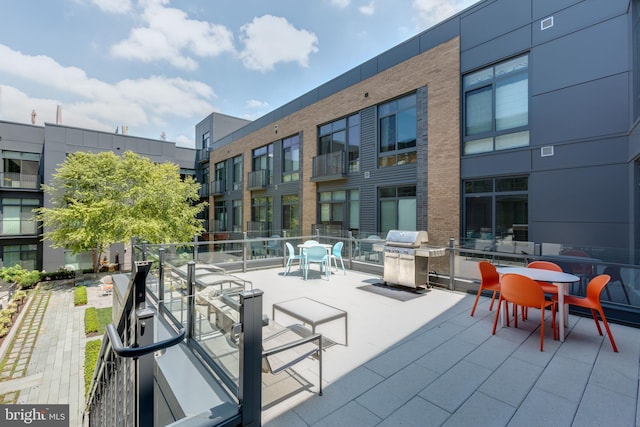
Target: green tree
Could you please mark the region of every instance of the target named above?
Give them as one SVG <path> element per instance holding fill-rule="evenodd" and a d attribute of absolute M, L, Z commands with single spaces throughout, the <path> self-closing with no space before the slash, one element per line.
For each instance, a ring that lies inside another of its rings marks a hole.
<path fill-rule="evenodd" d="M 206 207 L 206 202 L 198 202 L 200 185 L 192 178 L 181 179 L 178 166 L 171 163 L 157 164 L 128 150 L 120 157 L 111 152 L 92 153 L 80 152 L 70 154 L 54 173 L 51 185 L 43 185 L 43 191 L 50 196 L 51 207 L 44 207 L 36 210 L 36 218 L 44 227 L 43 240 L 49 240 L 53 247 L 62 247 L 75 253 L 91 251 L 93 255 L 94 271 L 98 270 L 101 255 L 110 244 L 119 242 L 127 243 L 133 236 L 152 243 L 170 243 L 191 241 L 195 235 L 204 231 L 200 220 L 195 217 Z"/>

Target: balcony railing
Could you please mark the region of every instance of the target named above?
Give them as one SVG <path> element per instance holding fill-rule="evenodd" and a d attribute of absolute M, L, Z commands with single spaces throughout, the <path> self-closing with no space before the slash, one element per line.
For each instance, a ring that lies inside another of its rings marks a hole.
<path fill-rule="evenodd" d="M 40 179 L 40 175 L 34 175 L 18 173 L 8 172 L 0 173 L 0 185 L 4 188 L 39 189 Z"/>
<path fill-rule="evenodd" d="M 339 179 L 343 179 L 346 177 L 345 154 L 343 151 L 339 151 L 317 156 L 313 158 L 313 174 L 311 180 L 314 181 L 322 181 Z"/>
<path fill-rule="evenodd" d="M 199 196 L 202 197 L 210 197 L 209 186 L 207 183 L 201 183 L 201 186 L 199 192 Z"/>
<path fill-rule="evenodd" d="M 37 222 L 30 220 L 24 220 L 12 219 L 4 218 L 0 223 L 1 228 L 0 233 L 2 235 L 38 235 Z"/>
<path fill-rule="evenodd" d="M 270 184 L 270 180 L 271 176 L 269 170 L 259 170 L 257 171 L 253 171 L 248 173 L 247 180 L 247 190 L 254 190 L 266 188 Z"/>
<path fill-rule="evenodd" d="M 213 194 L 216 195 L 224 194 L 227 190 L 226 187 L 226 181 L 222 180 L 215 180 L 217 181 L 213 181 Z"/>

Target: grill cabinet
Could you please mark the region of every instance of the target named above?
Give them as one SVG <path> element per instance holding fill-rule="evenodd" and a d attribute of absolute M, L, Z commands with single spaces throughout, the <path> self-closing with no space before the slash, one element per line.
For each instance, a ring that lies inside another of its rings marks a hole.
<path fill-rule="evenodd" d="M 384 256 L 384 278 L 385 284 L 396 284 L 413 288 L 418 288 L 422 285 L 428 288 L 429 262 L 429 258 L 433 256 L 441 256 L 445 254 L 445 248 L 427 247 L 428 235 L 427 231 L 412 231 L 390 230 L 387 235 L 385 244 L 382 249 Z"/>

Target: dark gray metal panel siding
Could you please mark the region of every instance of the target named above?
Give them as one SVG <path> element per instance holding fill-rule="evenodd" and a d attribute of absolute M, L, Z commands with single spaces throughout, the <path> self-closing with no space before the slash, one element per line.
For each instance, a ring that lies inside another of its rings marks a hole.
<path fill-rule="evenodd" d="M 360 80 L 360 73 L 358 67 L 351 70 L 328 82 L 319 87 L 318 90 L 319 97 L 322 99 L 347 88 L 359 82 Z"/>
<path fill-rule="evenodd" d="M 534 44 L 538 44 L 547 40 L 558 37 L 603 20 L 621 14 L 625 14 L 629 1 L 625 0 L 591 1 L 581 1 L 583 2 L 569 1 L 559 2 L 552 0 L 541 9 L 538 1 L 533 1 L 534 13 L 533 38 Z M 548 17 L 553 15 L 554 25 L 542 32 L 540 28 L 540 20 Z M 564 3 L 575 4 L 568 8 Z"/>
<path fill-rule="evenodd" d="M 574 243 L 596 242 L 600 246 L 609 245 L 616 248 L 629 237 L 624 234 L 629 224 L 628 214 L 629 208 L 627 169 L 625 164 L 617 163 L 585 168 L 559 169 L 536 173 L 530 177 L 529 205 L 542 208 L 533 209 L 530 219 L 531 232 L 536 236 L 536 241 Z"/>
<path fill-rule="evenodd" d="M 531 43 L 531 27 L 528 25 L 462 52 L 461 55 L 461 72 L 464 73 L 471 70 L 484 67 L 491 63 L 499 61 L 523 52 L 529 50 Z"/>
<path fill-rule="evenodd" d="M 540 156 L 540 149 L 532 149 L 532 166 L 534 171 L 555 170 L 564 170 L 569 178 L 573 168 L 585 169 L 598 166 L 605 164 L 626 164 L 627 146 L 625 136 L 611 138 L 593 139 L 582 141 L 578 143 L 567 143 L 554 146 L 554 155 L 545 157 Z M 574 181 L 574 185 L 578 185 L 582 186 L 582 181 Z"/>
<path fill-rule="evenodd" d="M 364 179 L 363 177 L 365 172 L 374 172 L 377 166 L 377 112 L 376 107 L 371 107 L 361 112 L 361 136 L 360 159 L 360 175 L 362 178 L 362 183 L 360 189 L 360 230 L 364 232 L 369 232 L 374 233 L 377 229 L 377 198 L 376 189 L 372 178 Z"/>
<path fill-rule="evenodd" d="M 629 59 L 630 45 L 629 29 L 627 25 L 628 16 L 621 16 L 584 29 L 539 46 L 532 50 L 531 63 L 534 68 L 534 72 L 530 73 L 530 86 L 533 95 L 628 71 L 630 67 Z"/>
<path fill-rule="evenodd" d="M 547 17 L 552 14 L 562 10 L 570 6 L 580 2 L 583 0 L 536 0 L 532 2 L 533 18 L 534 20 L 543 18 Z M 606 4 L 610 3 L 606 1 L 600 3 Z"/>
<path fill-rule="evenodd" d="M 461 159 L 461 179 L 471 179 L 481 177 L 492 177 L 504 175 L 527 174 L 531 171 L 531 149 L 516 149 L 471 156 L 463 156 Z"/>
<path fill-rule="evenodd" d="M 478 45 L 485 43 L 497 37 L 500 37 L 530 23 L 531 21 L 531 0 L 499 0 L 492 3 L 487 3 L 486 7 L 479 7 L 469 14 L 461 17 L 461 50 L 466 50 Z"/>
<path fill-rule="evenodd" d="M 412 57 L 418 55 L 420 52 L 420 47 L 419 38 L 414 37 L 395 47 L 385 52 L 378 56 L 378 73 L 392 67 L 397 64 L 407 60 Z"/>
<path fill-rule="evenodd" d="M 460 18 L 458 14 L 448 20 L 431 28 L 427 31 L 417 36 L 420 42 L 420 52 L 425 52 L 436 46 L 454 38 L 460 34 Z"/>
<path fill-rule="evenodd" d="M 530 118 L 531 126 L 531 146 L 547 145 L 560 141 L 571 140 L 615 133 L 625 132 L 628 128 L 628 106 L 630 102 L 631 90 L 628 79 L 627 74 L 618 74 L 613 76 L 562 89 L 532 97 Z M 582 161 L 584 156 L 579 156 Z"/>

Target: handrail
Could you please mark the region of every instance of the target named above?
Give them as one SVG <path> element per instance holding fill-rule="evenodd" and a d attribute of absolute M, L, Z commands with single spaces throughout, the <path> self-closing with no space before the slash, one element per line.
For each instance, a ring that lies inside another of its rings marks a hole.
<path fill-rule="evenodd" d="M 182 327 L 177 336 L 161 341 L 157 342 L 147 346 L 141 347 L 124 347 L 114 325 L 111 323 L 106 326 L 107 333 L 112 345 L 113 350 L 119 357 L 136 358 L 152 352 L 171 347 L 182 342 L 186 334 L 186 329 Z"/>

